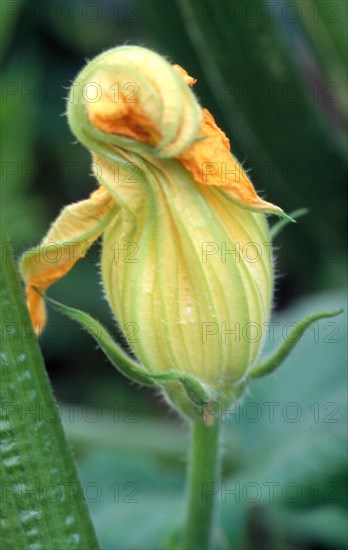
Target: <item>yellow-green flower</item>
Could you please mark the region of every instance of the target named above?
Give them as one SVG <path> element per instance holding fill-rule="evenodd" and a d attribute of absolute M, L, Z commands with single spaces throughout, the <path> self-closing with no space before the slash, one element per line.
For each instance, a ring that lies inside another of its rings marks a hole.
<path fill-rule="evenodd" d="M 191 375 L 205 387 L 212 388 L 227 401 L 232 399 L 258 355 L 262 339 L 228 337 L 227 331 L 253 323 L 262 328 L 269 317 L 273 290 L 273 269 L 269 251 L 270 238 L 265 213 L 283 214 L 281 209 L 261 199 L 256 193 L 247 175 L 231 153 L 229 140 L 217 126 L 211 114 L 200 106 L 191 89 L 195 81 L 179 66 L 168 63 L 164 58 L 145 48 L 126 46 L 107 51 L 87 64 L 73 84 L 68 103 L 68 120 L 74 134 L 92 153 L 94 171 L 99 187 L 89 198 L 64 209 L 40 245 L 22 256 L 21 269 L 26 283 L 29 309 L 35 327 L 40 330 L 46 321 L 43 299 L 34 289 L 44 291 L 68 272 L 99 236 L 103 235 L 102 258 L 102 278 L 107 298 L 118 322 L 128 336 L 127 327 L 133 327 L 137 337 L 130 338 L 130 344 L 140 362 L 139 369 L 151 373 L 180 372 Z M 251 243 L 257 248 L 257 262 L 238 252 Z M 185 408 L 184 398 L 167 388 L 173 401 Z M 222 250 L 227 252 L 226 257 L 214 252 Z"/>

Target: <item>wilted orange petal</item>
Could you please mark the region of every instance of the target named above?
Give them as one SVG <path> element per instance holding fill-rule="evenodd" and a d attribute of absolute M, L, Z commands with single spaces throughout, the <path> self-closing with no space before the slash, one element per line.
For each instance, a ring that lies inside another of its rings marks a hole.
<path fill-rule="evenodd" d="M 107 191 L 100 187 L 86 200 L 70 205 L 64 209 L 58 218 L 53 224 L 40 246 L 28 251 L 22 256 L 20 266 L 26 285 L 28 307 L 34 328 L 38 332 L 43 328 L 46 318 L 44 302 L 40 295 L 36 292 L 35 288 L 43 292 L 66 274 L 80 258 L 84 257 L 89 248 L 102 232 L 114 213 L 115 203 Z"/>
<path fill-rule="evenodd" d="M 97 128 L 106 133 L 128 137 L 154 145 L 160 142 L 162 138 L 158 130 L 148 116 L 143 112 L 141 103 L 139 101 L 131 102 L 127 102 L 127 98 L 123 96 L 115 103 L 114 94 L 109 90 L 113 87 L 108 85 L 111 81 L 108 76 L 104 76 L 105 80 L 103 83 L 103 92 L 99 101 L 95 103 L 87 103 L 87 110 L 90 122 Z"/>
<path fill-rule="evenodd" d="M 195 116 L 184 95 L 180 123 L 177 127 L 173 150 L 168 146 L 168 157 L 172 156 L 181 162 L 199 184 L 223 187 L 236 202 L 242 207 L 254 210 L 268 211 L 281 214 L 282 210 L 274 205 L 265 201 L 259 197 L 246 173 L 230 151 L 230 142 L 225 134 L 217 125 L 213 117 L 207 109 L 199 110 L 203 115 L 199 131 L 187 141 Z M 130 102 L 123 95 L 115 101 L 114 72 L 103 69 L 93 74 L 93 79 L 99 86 L 102 91 L 100 100 L 86 104 L 89 120 L 94 126 L 105 133 L 129 137 L 156 147 L 167 136 L 162 134 L 165 127 L 161 114 L 161 104 L 151 103 L 150 110 L 147 101 L 154 101 L 152 96 L 139 86 L 139 95 Z M 171 114 L 177 120 L 178 114 L 175 108 L 175 88 L 166 88 L 167 72 L 161 73 L 162 62 L 156 60 L 156 64 L 146 66 L 146 75 L 154 86 L 162 102 L 166 100 L 168 105 L 166 116 L 169 122 Z M 173 65 L 174 69 L 188 86 L 192 87 L 196 81 L 180 65 Z M 136 69 L 142 74 L 143 66 L 137 60 Z M 185 143 L 185 138 L 188 145 L 184 150 L 180 145 Z M 158 73 L 151 71 L 156 66 Z M 172 101 L 167 101 L 172 93 Z"/>
<path fill-rule="evenodd" d="M 257 194 L 252 184 L 243 168 L 233 156 L 230 150 L 230 142 L 226 135 L 217 125 L 213 117 L 207 109 L 203 109 L 204 117 L 201 126 L 201 130 L 197 141 L 188 148 L 178 157 L 187 170 L 191 172 L 195 180 L 201 184 L 222 187 L 229 191 L 231 197 L 242 207 L 258 210 L 270 211 L 282 213 L 282 210 L 276 206 L 261 199 Z"/>
<path fill-rule="evenodd" d="M 178 64 L 174 64 L 173 67 L 183 78 L 186 83 L 187 84 L 191 87 L 192 87 L 196 84 L 197 80 L 189 75 L 186 70 L 179 65 Z"/>
<path fill-rule="evenodd" d="M 193 142 L 199 129 L 202 117 L 202 110 L 188 86 L 192 86 L 196 81 L 178 66 L 173 66 L 161 56 L 144 48 L 124 46 L 104 53 L 91 63 L 89 69 L 81 72 L 78 90 L 80 97 L 76 101 L 76 95 L 72 95 L 69 112 L 72 130 L 81 131 L 79 119 L 81 113 L 76 105 L 82 103 L 91 126 L 106 134 L 130 137 L 141 142 L 146 142 L 156 149 L 155 156 L 162 158 L 175 157 Z M 87 125 L 85 129 L 94 140 L 93 132 Z M 104 137 L 98 135 L 102 144 Z"/>

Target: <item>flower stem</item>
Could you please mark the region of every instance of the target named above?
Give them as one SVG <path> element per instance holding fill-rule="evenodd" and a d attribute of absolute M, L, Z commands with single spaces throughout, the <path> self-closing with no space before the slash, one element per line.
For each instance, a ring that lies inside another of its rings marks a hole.
<path fill-rule="evenodd" d="M 212 525 L 214 515 L 215 503 L 215 495 L 217 491 L 217 483 L 219 468 L 219 437 L 220 427 L 219 422 L 211 426 L 198 422 L 193 422 L 191 427 L 192 431 L 192 444 L 190 456 L 188 476 L 188 508 L 186 518 L 186 524 L 184 533 L 183 546 L 184 550 L 206 550 L 210 549 Z"/>

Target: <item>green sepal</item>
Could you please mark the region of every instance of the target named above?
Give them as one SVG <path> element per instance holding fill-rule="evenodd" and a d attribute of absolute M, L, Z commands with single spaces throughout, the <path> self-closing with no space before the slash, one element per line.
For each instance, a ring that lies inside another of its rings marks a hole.
<path fill-rule="evenodd" d="M 88 314 L 82 311 L 62 304 L 35 289 L 37 292 L 57 311 L 75 321 L 83 327 L 95 340 L 113 365 L 128 378 L 143 384 L 154 385 L 146 372 L 141 371 L 143 368 L 141 364 L 131 358 L 113 339 L 107 330 L 103 326 L 103 325 Z"/>
<path fill-rule="evenodd" d="M 214 399 L 213 397 L 195 377 L 182 372 L 170 371 L 162 373 L 156 373 L 146 372 L 141 364 L 130 357 L 113 339 L 103 325 L 88 314 L 80 310 L 66 306 L 47 296 L 36 289 L 37 292 L 57 311 L 75 321 L 79 324 L 93 337 L 115 368 L 127 377 L 134 381 L 147 385 L 158 385 L 161 381 L 166 382 L 180 382 L 191 402 L 195 405 L 202 405 Z"/>
<path fill-rule="evenodd" d="M 286 217 L 283 218 L 274 224 L 270 229 L 270 235 L 272 240 L 280 233 L 285 226 L 292 222 L 296 223 L 296 220 L 305 215 L 310 211 L 306 208 L 301 208 L 292 212 Z"/>
<path fill-rule="evenodd" d="M 335 317 L 343 312 L 343 308 L 332 312 L 318 312 L 310 315 L 305 318 L 293 329 L 285 342 L 281 344 L 275 352 L 254 366 L 252 368 L 248 373 L 248 377 L 251 379 L 260 378 L 275 371 L 287 357 L 297 343 L 301 338 L 305 330 L 316 321 L 322 319 Z"/>

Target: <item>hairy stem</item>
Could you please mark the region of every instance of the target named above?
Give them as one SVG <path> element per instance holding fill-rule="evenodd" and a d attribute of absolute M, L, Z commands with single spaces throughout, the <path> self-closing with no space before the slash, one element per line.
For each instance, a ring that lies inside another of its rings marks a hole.
<path fill-rule="evenodd" d="M 217 491 L 217 482 L 219 474 L 219 437 L 220 427 L 219 422 L 211 426 L 198 422 L 193 422 L 191 427 L 192 431 L 192 443 L 190 457 L 188 476 L 188 505 L 183 543 L 184 550 L 208 550 L 211 544 L 212 526 L 215 508 L 215 495 Z"/>

